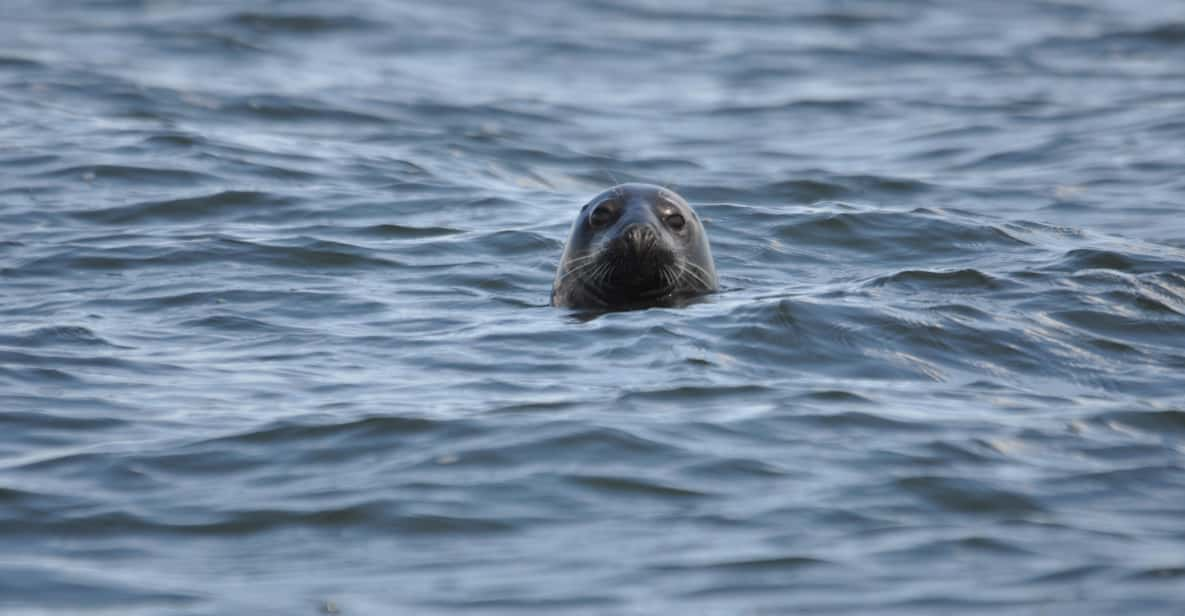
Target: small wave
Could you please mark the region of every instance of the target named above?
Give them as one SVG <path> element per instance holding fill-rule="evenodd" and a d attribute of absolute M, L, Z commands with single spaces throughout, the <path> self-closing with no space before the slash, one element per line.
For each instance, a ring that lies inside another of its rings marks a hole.
<path fill-rule="evenodd" d="M 105 354 L 77 355 L 66 350 L 59 353 L 30 353 L 18 351 L 8 351 L 0 349 L 0 363 L 5 363 L 57 370 L 86 370 L 91 369 L 111 371 L 116 370 L 145 375 L 160 377 L 166 372 L 173 372 L 179 369 L 175 364 L 157 363 L 111 356 Z"/>
<path fill-rule="evenodd" d="M 1142 500 L 1150 511 L 1159 508 L 1167 514 L 1178 515 L 1183 511 L 1179 501 L 1164 497 L 1166 487 L 1171 486 L 1179 487 L 1183 465 L 1171 463 L 1131 463 L 1137 452 L 1144 455 L 1146 459 L 1157 460 L 1158 448 L 1146 446 L 1139 449 L 1126 447 L 1111 459 L 1124 459 L 1124 466 L 1093 472 L 1080 472 L 1061 477 L 1058 482 L 1061 486 L 1076 486 L 1081 490 L 1088 490 Z M 1085 452 L 1096 459 L 1106 459 L 1089 450 Z"/>
<path fill-rule="evenodd" d="M 220 332 L 251 333 L 273 333 L 295 331 L 291 328 L 281 326 L 261 320 L 237 315 L 224 314 L 210 316 L 184 321 L 178 324 L 178 327 L 189 329 L 195 328 L 212 330 Z"/>
<path fill-rule="evenodd" d="M 253 508 L 240 504 L 232 509 L 220 508 L 195 515 L 187 512 L 156 511 L 152 516 L 138 515 L 129 511 L 75 511 L 68 515 L 47 516 L 36 519 L 22 518 L 17 526 L 7 530 L 52 533 L 58 536 L 83 537 L 101 537 L 112 528 L 154 536 L 171 535 L 239 537 L 296 527 L 310 529 L 368 529 L 374 532 L 395 532 L 413 535 L 447 533 L 487 533 L 514 530 L 518 525 L 513 518 L 402 512 L 397 504 L 387 500 L 374 499 L 343 506 L 306 508 L 291 507 Z"/>
<path fill-rule="evenodd" d="M 855 392 L 833 389 L 811 391 L 801 395 L 800 398 L 813 401 L 834 402 L 847 404 L 856 403 L 871 403 L 874 401 Z"/>
<path fill-rule="evenodd" d="M 352 232 L 365 236 L 383 239 L 407 239 L 411 240 L 420 239 L 427 239 L 455 235 L 463 232 L 457 229 L 437 226 L 429 226 L 421 227 L 393 224 L 381 224 L 356 228 Z"/>
<path fill-rule="evenodd" d="M 1028 242 L 1017 237 L 998 226 L 980 223 L 970 223 L 940 216 L 893 212 L 871 211 L 815 214 L 799 221 L 779 225 L 774 231 L 777 237 L 788 244 L 862 253 L 889 259 L 901 259 L 924 254 L 930 259 L 942 256 L 966 256 L 969 249 L 985 249 L 993 247 L 1011 249 L 1027 246 Z"/>
<path fill-rule="evenodd" d="M 62 156 L 51 154 L 38 154 L 34 155 L 20 154 L 14 156 L 10 155 L 0 154 L 0 167 L 18 168 L 47 166 L 62 160 Z"/>
<path fill-rule="evenodd" d="M 707 404 L 717 401 L 746 400 L 752 403 L 773 392 L 772 388 L 756 385 L 743 385 L 737 386 L 673 384 L 667 387 L 660 387 L 639 391 L 624 391 L 616 399 L 623 404 L 635 403 L 648 405 L 675 404 L 685 403 L 694 401 L 698 404 Z"/>
<path fill-rule="evenodd" d="M 288 14 L 251 12 L 241 12 L 226 17 L 224 21 L 229 25 L 244 27 L 261 32 L 279 32 L 295 34 L 312 34 L 331 33 L 344 30 L 362 30 L 378 26 L 376 22 L 351 15 Z"/>
<path fill-rule="evenodd" d="M 374 125 L 387 125 L 392 119 L 372 113 L 342 108 L 316 100 L 262 95 L 228 101 L 221 105 L 222 112 L 275 122 L 288 122 L 324 125 L 326 123 L 341 123 L 353 126 L 369 124 Z"/>
<path fill-rule="evenodd" d="M 1105 413 L 1097 417 L 1097 420 L 1106 423 L 1114 422 L 1130 428 L 1144 432 L 1151 436 L 1174 434 L 1180 437 L 1185 437 L 1185 410 L 1171 409 L 1173 410 L 1143 410 L 1121 411 Z"/>
<path fill-rule="evenodd" d="M 1163 566 L 1161 567 L 1146 567 L 1129 574 L 1126 578 L 1136 581 L 1148 581 L 1169 580 L 1185 578 L 1185 566 Z"/>
<path fill-rule="evenodd" d="M 955 291 L 959 290 L 974 291 L 994 291 L 1009 286 L 1006 281 L 992 276 L 975 269 L 963 269 L 951 271 L 904 270 L 891 275 L 878 277 L 867 284 L 876 287 L 900 287 L 911 291 L 930 290 Z"/>
<path fill-rule="evenodd" d="M 773 478 L 782 478 L 795 475 L 794 471 L 758 459 L 734 458 L 715 458 L 682 466 L 680 470 L 680 476 L 691 477 L 728 486 L 729 482 L 757 479 L 766 480 Z"/>
<path fill-rule="evenodd" d="M 389 268 L 400 264 L 373 252 L 347 243 L 301 238 L 287 240 L 286 244 L 258 242 L 223 236 L 191 238 L 186 249 L 157 245 L 137 245 L 108 249 L 84 249 L 79 247 L 24 262 L 17 267 L 0 270 L 5 275 L 32 277 L 90 270 L 107 271 L 128 271 L 155 268 L 198 268 L 221 263 L 234 263 L 238 265 L 263 265 L 285 269 L 328 270 L 346 270 L 358 268 Z"/>
<path fill-rule="evenodd" d="M 1172 60 L 1185 48 L 1185 22 L 1168 22 L 1147 29 L 1124 31 L 1106 31 L 1099 34 L 1076 37 L 1059 36 L 1046 38 L 1025 49 L 1023 53 L 1033 64 L 1052 72 L 1080 77 L 1091 75 L 1143 75 L 1161 77 L 1179 77 L 1185 74 L 1180 64 Z"/>
<path fill-rule="evenodd" d="M 899 479 L 895 483 L 904 490 L 920 497 L 944 510 L 965 513 L 982 515 L 987 514 L 998 515 L 1029 516 L 1043 512 L 1044 508 L 1039 503 L 1023 493 L 1002 489 L 973 479 L 962 477 L 916 476 Z"/>
<path fill-rule="evenodd" d="M 13 335 L 0 335 L 0 345 L 9 346 L 31 348 L 63 346 L 130 348 L 115 344 L 99 336 L 91 329 L 81 326 L 62 325 L 64 326 L 50 326 L 37 328 L 23 334 Z"/>
<path fill-rule="evenodd" d="M 807 556 L 756 556 L 751 558 L 724 560 L 703 560 L 654 564 L 649 567 L 659 571 L 687 572 L 704 571 L 715 571 L 757 574 L 768 572 L 781 572 L 788 573 L 809 567 L 824 566 L 834 564 L 826 560 Z"/>
<path fill-rule="evenodd" d="M 237 435 L 223 437 L 203 442 L 212 443 L 289 444 L 329 437 L 336 438 L 348 436 L 363 438 L 417 434 L 439 429 L 461 427 L 458 423 L 411 417 L 383 416 L 372 417 L 339 423 L 311 424 L 299 424 L 286 421 Z"/>
<path fill-rule="evenodd" d="M 60 412 L 39 411 L 0 411 L 0 423 L 9 429 L 63 431 L 100 431 L 127 427 L 128 421 L 112 416 L 65 415 Z M 96 413 L 100 411 L 114 413 L 120 411 L 119 407 L 96 400 L 86 400 L 84 401 L 74 401 L 70 406 L 82 406 L 85 410 Z M 8 398 L 11 405 L 22 401 L 18 396 L 12 396 Z M 30 402 L 44 403 L 45 399 L 33 398 L 25 398 Z"/>
<path fill-rule="evenodd" d="M 777 195 L 795 203 L 814 203 L 818 201 L 864 197 L 875 195 L 880 198 L 887 198 L 893 195 L 916 194 L 930 190 L 931 186 L 922 181 L 898 178 L 878 177 L 878 175 L 827 175 L 821 179 L 786 180 L 763 186 L 759 192 L 764 195 Z"/>
<path fill-rule="evenodd" d="M 13 614 L 41 614 L 51 610 L 79 613 L 110 610 L 117 611 L 129 610 L 135 612 L 148 608 L 162 609 L 166 611 L 185 610 L 206 598 L 200 594 L 165 590 L 151 584 L 130 582 L 101 568 L 80 568 L 58 564 L 24 563 L 19 561 L 0 564 L 0 605 L 13 609 Z"/>
<path fill-rule="evenodd" d="M 134 185 L 146 184 L 170 186 L 185 186 L 198 185 L 219 179 L 209 174 L 189 170 L 163 167 L 146 167 L 126 165 L 88 165 L 63 168 L 38 174 L 38 178 L 69 179 L 79 179 L 89 182 L 118 181 Z"/>
<path fill-rule="evenodd" d="M 1171 273 L 1185 277 L 1185 258 L 1178 260 L 1131 252 L 1120 252 L 1112 250 L 1087 248 L 1079 248 L 1068 251 L 1056 262 L 1047 267 L 1052 270 L 1070 272 L 1078 272 L 1083 270 L 1100 269 L 1139 274 L 1150 273 Z"/>
<path fill-rule="evenodd" d="M 473 247 L 478 254 L 487 252 L 495 256 L 517 256 L 538 254 L 545 250 L 558 250 L 561 246 L 555 239 L 546 235 L 531 231 L 506 230 L 480 234 L 473 242 Z"/>
<path fill-rule="evenodd" d="M 1055 321 L 1108 338 L 1145 344 L 1162 345 L 1185 349 L 1185 320 L 1155 320 L 1151 321 L 1141 317 L 1118 314 L 1108 310 L 1088 309 L 1071 309 L 1048 312 L 1048 316 Z"/>
<path fill-rule="evenodd" d="M 843 113 L 853 114 L 871 109 L 874 105 L 866 100 L 846 99 L 797 99 L 776 103 L 740 105 L 721 105 L 713 107 L 710 112 L 713 116 L 744 118 L 766 115 L 781 115 L 792 112 L 808 113 L 812 112 Z"/>
<path fill-rule="evenodd" d="M 161 149 L 188 149 L 209 143 L 208 139 L 201 134 L 177 131 L 151 135 L 142 140 L 141 144 L 146 150 L 155 151 Z"/>
<path fill-rule="evenodd" d="M 238 219 L 265 214 L 274 215 L 276 209 L 291 206 L 294 202 L 289 198 L 269 193 L 249 191 L 223 191 L 198 197 L 145 202 L 102 209 L 76 212 L 75 217 L 96 223 L 124 225 L 174 221 L 195 221 L 216 218 L 233 218 Z"/>
<path fill-rule="evenodd" d="M 574 475 L 566 478 L 568 482 L 607 497 L 617 499 L 636 497 L 650 497 L 667 501 L 671 499 L 684 499 L 708 496 L 705 492 L 647 479 L 642 477 L 602 476 Z"/>
<path fill-rule="evenodd" d="M 822 427 L 832 431 L 847 430 L 878 432 L 903 432 L 914 433 L 931 431 L 930 427 L 922 423 L 869 412 L 845 411 L 836 413 L 809 413 L 797 414 L 782 421 L 786 423 Z"/>
<path fill-rule="evenodd" d="M 43 63 L 23 57 L 7 55 L 0 55 L 0 67 L 16 70 L 31 70 L 42 69 L 46 66 Z"/>

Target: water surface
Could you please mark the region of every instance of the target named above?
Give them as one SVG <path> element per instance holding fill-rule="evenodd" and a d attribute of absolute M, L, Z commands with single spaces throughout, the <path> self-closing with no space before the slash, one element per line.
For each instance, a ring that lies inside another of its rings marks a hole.
<path fill-rule="evenodd" d="M 1176 614 L 1185 606 L 1185 261 L 1185 9 L 1173 2 L 644 2 L 229 2 L 0 0 L 0 610 L 7 614 L 950 614 Z M 591 319 L 547 306 L 552 274 L 576 209 L 607 185 L 629 181 L 657 182 L 684 194 L 706 221 L 724 291 L 692 307 L 611 313 Z"/>

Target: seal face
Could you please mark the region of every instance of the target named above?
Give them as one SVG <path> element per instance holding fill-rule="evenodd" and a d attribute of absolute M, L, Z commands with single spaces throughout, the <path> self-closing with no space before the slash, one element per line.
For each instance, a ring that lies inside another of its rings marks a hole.
<path fill-rule="evenodd" d="M 604 191 L 583 206 L 573 226 L 554 280 L 551 301 L 557 307 L 600 309 L 615 309 L 673 305 L 692 297 L 716 291 L 718 282 L 708 240 L 700 219 L 683 198 L 666 188 L 645 184 L 623 184 Z"/>

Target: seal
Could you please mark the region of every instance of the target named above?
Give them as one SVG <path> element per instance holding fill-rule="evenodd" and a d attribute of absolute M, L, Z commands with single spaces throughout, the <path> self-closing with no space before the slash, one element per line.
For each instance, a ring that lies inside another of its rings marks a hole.
<path fill-rule="evenodd" d="M 687 202 L 673 191 L 654 185 L 630 183 L 613 187 L 599 194 L 583 206 L 573 225 L 554 279 L 550 303 L 557 307 L 612 310 L 677 305 L 693 297 L 717 291 L 718 281 L 707 235 L 699 218 Z"/>

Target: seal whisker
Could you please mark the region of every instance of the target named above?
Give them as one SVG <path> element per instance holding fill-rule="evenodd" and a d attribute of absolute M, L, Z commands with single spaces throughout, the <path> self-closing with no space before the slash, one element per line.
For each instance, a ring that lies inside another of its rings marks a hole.
<path fill-rule="evenodd" d="M 701 274 L 696 272 L 692 267 L 698 267 L 693 264 L 685 263 L 681 270 L 681 276 L 685 275 L 690 278 L 702 288 L 711 288 L 708 282 Z"/>
<path fill-rule="evenodd" d="M 610 266 L 604 262 L 598 262 L 591 268 L 591 272 L 589 275 L 580 277 L 583 282 L 598 286 L 604 282 Z"/>
<path fill-rule="evenodd" d="M 667 266 L 662 269 L 660 273 L 662 277 L 665 290 L 670 290 L 677 286 L 677 282 L 679 278 L 679 270 L 675 267 Z"/>
<path fill-rule="evenodd" d="M 598 264 L 604 252 L 605 251 L 601 250 L 584 257 L 580 257 L 569 260 L 566 264 L 566 271 L 557 278 L 557 281 L 561 281 L 575 274 L 579 277 L 580 273 Z"/>
<path fill-rule="evenodd" d="M 602 263 L 602 268 L 599 270 L 597 282 L 600 283 L 604 283 L 608 281 L 612 274 L 616 272 L 616 268 L 615 264 L 606 262 L 607 263 Z"/>
<path fill-rule="evenodd" d="M 704 274 L 710 274 L 707 270 L 701 266 L 691 261 L 685 260 L 681 264 L 687 267 L 692 268 Z"/>
<path fill-rule="evenodd" d="M 586 264 L 596 262 L 600 256 L 600 252 L 582 257 L 573 258 L 567 262 L 569 268 Z"/>
<path fill-rule="evenodd" d="M 570 267 L 597 260 L 602 256 L 603 250 L 580 257 L 574 257 L 568 260 L 566 264 Z"/>
<path fill-rule="evenodd" d="M 708 282 L 715 276 L 702 267 L 689 261 L 685 261 L 683 264 L 685 272 L 690 275 L 705 288 L 713 288 L 715 284 Z"/>
<path fill-rule="evenodd" d="M 597 266 L 597 262 L 587 262 L 576 267 L 572 267 L 558 277 L 556 281 L 562 281 L 567 278 L 574 275 L 578 277 L 587 270 Z"/>

